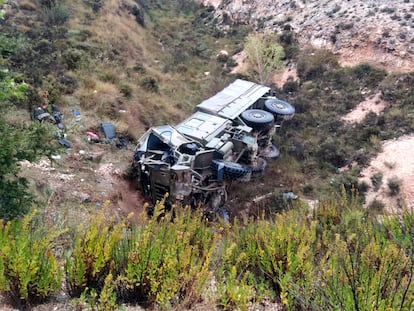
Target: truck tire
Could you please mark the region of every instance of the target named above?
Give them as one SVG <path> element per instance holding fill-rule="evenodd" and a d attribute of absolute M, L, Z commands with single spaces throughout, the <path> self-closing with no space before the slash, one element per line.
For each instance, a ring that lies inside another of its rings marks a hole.
<path fill-rule="evenodd" d="M 246 125 L 256 130 L 261 130 L 268 129 L 270 125 L 274 122 L 274 116 L 269 112 L 263 110 L 257 109 L 250 109 L 243 112 L 242 112 L 241 116 L 242 120 L 246 123 Z"/>
<path fill-rule="evenodd" d="M 296 112 L 293 106 L 287 102 L 276 98 L 270 98 L 265 101 L 264 105 L 264 109 L 269 112 L 275 115 L 292 115 Z"/>
<path fill-rule="evenodd" d="M 236 180 L 242 178 L 247 175 L 247 174 L 252 172 L 252 169 L 249 167 L 238 163 L 222 160 L 213 160 L 211 165 L 214 170 L 217 171 L 220 163 L 221 164 L 223 165 L 224 175 L 224 179 L 231 180 Z"/>

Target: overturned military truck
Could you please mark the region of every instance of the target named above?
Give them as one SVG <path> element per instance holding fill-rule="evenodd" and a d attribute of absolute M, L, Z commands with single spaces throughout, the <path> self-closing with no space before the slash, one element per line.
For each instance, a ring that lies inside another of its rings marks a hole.
<path fill-rule="evenodd" d="M 292 105 L 273 96 L 269 87 L 238 79 L 212 97 L 197 105 L 194 114 L 175 126 L 165 125 L 152 127 L 140 138 L 134 154 L 132 167 L 144 196 L 154 204 L 166 196 L 166 207 L 175 204 L 189 205 L 203 208 L 205 212 L 214 214 L 221 210 L 227 199 L 227 186 L 233 180 L 249 181 L 253 175 L 263 172 L 267 165 L 266 159 L 276 159 L 280 152 L 272 142 L 272 137 L 284 121 L 293 117 L 295 110 Z"/>

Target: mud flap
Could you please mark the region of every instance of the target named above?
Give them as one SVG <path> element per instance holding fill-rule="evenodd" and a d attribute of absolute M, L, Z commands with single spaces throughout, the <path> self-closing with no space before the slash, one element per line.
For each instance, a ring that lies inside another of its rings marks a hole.
<path fill-rule="evenodd" d="M 217 169 L 217 182 L 221 184 L 223 182 L 224 176 L 224 163 L 220 162 L 218 162 Z"/>

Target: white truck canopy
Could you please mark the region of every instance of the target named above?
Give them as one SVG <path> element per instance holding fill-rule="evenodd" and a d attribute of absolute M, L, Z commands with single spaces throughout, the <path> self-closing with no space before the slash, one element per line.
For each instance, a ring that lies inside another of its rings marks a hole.
<path fill-rule="evenodd" d="M 208 113 L 232 120 L 236 119 L 240 114 L 251 106 L 264 95 L 269 92 L 270 88 L 265 86 L 244 80 L 238 79 L 212 97 L 201 102 L 196 108 L 196 110 Z"/>
<path fill-rule="evenodd" d="M 227 126 L 231 125 L 231 121 L 228 120 L 215 115 L 207 114 L 203 112 L 198 111 L 182 122 L 175 127 L 177 131 L 191 138 L 201 142 L 206 143 L 210 141 L 221 133 L 225 130 Z"/>

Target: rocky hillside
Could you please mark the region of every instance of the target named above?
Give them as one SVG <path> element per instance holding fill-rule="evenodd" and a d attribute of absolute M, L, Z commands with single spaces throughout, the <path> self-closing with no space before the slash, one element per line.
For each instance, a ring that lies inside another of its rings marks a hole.
<path fill-rule="evenodd" d="M 198 0 L 204 4 L 214 6 L 216 15 L 224 26 L 228 21 L 236 21 L 251 24 L 258 30 L 263 29 L 280 30 L 290 26 L 297 33 L 299 41 L 303 45 L 311 44 L 316 47 L 329 49 L 336 53 L 344 66 L 364 62 L 396 72 L 407 72 L 411 70 L 414 60 L 414 4 L 409 0 L 355 0 L 351 1 L 329 0 L 302 0 L 298 1 L 282 0 Z"/>

